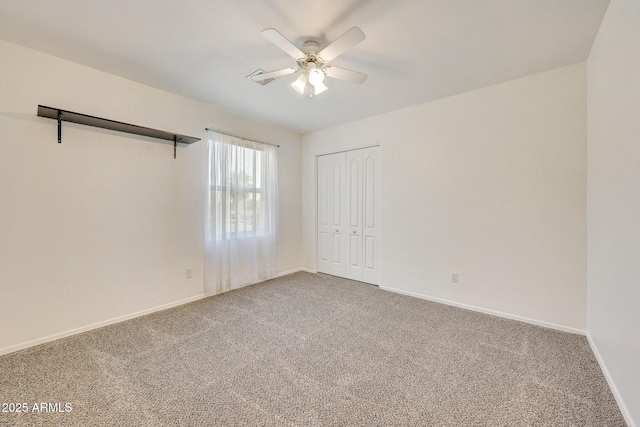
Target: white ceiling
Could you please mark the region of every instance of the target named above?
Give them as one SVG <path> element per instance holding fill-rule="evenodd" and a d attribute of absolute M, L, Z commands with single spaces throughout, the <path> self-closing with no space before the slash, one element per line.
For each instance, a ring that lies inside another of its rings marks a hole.
<path fill-rule="evenodd" d="M 182 0 L 0 0 L 0 38 L 155 87 L 200 100 L 249 117 L 281 125 L 297 132 L 303 133 L 411 106 L 554 68 L 586 60 L 610 0 Z M 366 40 L 333 61 L 334 65 L 366 73 L 370 78 L 361 86 L 327 78 L 328 91 L 311 100 L 302 98 L 289 85 L 297 76 L 285 76 L 264 87 L 244 78 L 259 67 L 268 71 L 294 66 L 294 61 L 260 34 L 263 29 L 273 27 L 300 47 L 305 39 L 316 39 L 322 48 L 353 26 L 361 28 L 367 36 Z"/>

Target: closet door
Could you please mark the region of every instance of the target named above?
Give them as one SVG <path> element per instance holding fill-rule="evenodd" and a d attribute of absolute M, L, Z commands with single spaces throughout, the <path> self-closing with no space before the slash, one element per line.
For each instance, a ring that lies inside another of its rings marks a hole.
<path fill-rule="evenodd" d="M 347 217 L 348 225 L 346 273 L 346 277 L 350 279 L 361 281 L 363 280 L 363 228 L 362 224 L 363 220 L 363 205 L 362 180 L 363 176 L 362 161 L 363 150 L 354 150 L 346 152 L 347 202 Z"/>
<path fill-rule="evenodd" d="M 346 247 L 345 243 L 346 237 L 346 205 L 347 195 L 345 186 L 346 182 L 345 171 L 345 153 L 337 153 L 318 157 L 318 271 L 338 276 L 345 277 L 346 271 Z"/>
<path fill-rule="evenodd" d="M 378 285 L 380 281 L 380 205 L 379 201 L 380 183 L 380 161 L 379 146 L 328 155 L 318 156 L 317 170 L 318 244 L 318 272 L 325 273 Z"/>
<path fill-rule="evenodd" d="M 346 205 L 347 195 L 345 186 L 346 182 L 345 165 L 346 153 L 336 153 L 331 156 L 331 180 L 332 188 L 331 217 L 332 223 L 331 230 L 331 274 L 338 276 L 345 277 L 346 271 Z"/>
<path fill-rule="evenodd" d="M 331 272 L 331 202 L 332 187 L 331 182 L 331 160 L 330 156 L 319 156 L 317 160 L 317 192 L 318 214 L 318 261 L 317 272 L 331 274 Z"/>
<path fill-rule="evenodd" d="M 362 191 L 363 195 L 362 202 L 363 215 L 362 219 L 363 251 L 363 258 L 362 281 L 376 285 L 380 285 L 380 255 L 381 251 L 380 234 L 380 147 L 372 147 L 366 149 L 360 150 L 362 155 Z"/>

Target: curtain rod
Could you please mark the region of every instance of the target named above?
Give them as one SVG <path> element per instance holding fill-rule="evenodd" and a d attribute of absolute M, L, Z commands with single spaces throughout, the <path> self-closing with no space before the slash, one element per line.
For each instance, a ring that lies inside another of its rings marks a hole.
<path fill-rule="evenodd" d="M 235 134 L 225 131 L 213 128 L 205 128 L 206 131 L 211 131 L 230 136 L 257 143 L 269 145 L 277 147 L 280 147 L 280 145 L 248 138 Z"/>

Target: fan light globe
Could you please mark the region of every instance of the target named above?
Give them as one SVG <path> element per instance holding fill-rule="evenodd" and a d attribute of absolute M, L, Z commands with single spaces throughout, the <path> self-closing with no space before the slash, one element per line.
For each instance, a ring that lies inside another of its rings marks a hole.
<path fill-rule="evenodd" d="M 328 88 L 326 85 L 321 82 L 320 82 L 315 85 L 314 86 L 314 95 L 318 95 L 323 92 L 327 90 Z"/>
<path fill-rule="evenodd" d="M 306 86 L 307 86 L 307 79 L 306 74 L 302 74 L 298 79 L 291 84 L 292 88 L 301 94 L 304 94 Z"/>
<path fill-rule="evenodd" d="M 324 79 L 324 73 L 319 69 L 315 68 L 310 71 L 309 72 L 308 80 L 311 85 L 316 86 L 322 84 L 322 83 Z"/>

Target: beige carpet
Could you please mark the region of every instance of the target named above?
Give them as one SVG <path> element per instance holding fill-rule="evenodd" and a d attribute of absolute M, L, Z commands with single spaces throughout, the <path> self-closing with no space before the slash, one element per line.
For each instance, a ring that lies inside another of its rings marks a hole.
<path fill-rule="evenodd" d="M 547 329 L 383 291 L 371 285 L 320 275 L 299 273 L 0 357 L 0 401 L 28 403 L 28 413 L 0 413 L 0 425 L 123 426 L 589 426 L 625 426 L 624 421 L 585 337 Z M 33 403 L 71 403 L 72 412 L 33 412 Z"/>

